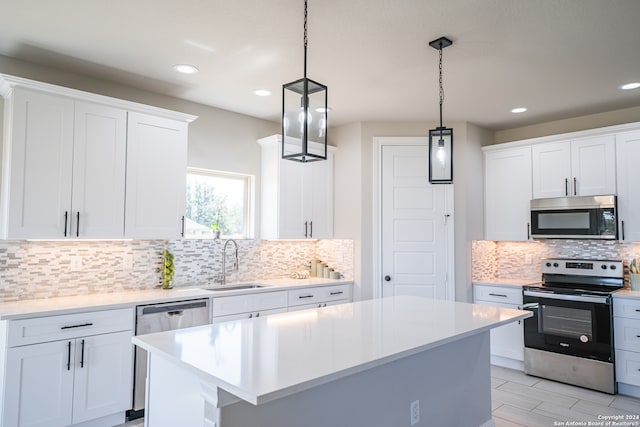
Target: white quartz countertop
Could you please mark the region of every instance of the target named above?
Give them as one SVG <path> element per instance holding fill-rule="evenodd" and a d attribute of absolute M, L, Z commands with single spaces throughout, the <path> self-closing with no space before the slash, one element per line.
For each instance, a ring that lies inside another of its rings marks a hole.
<path fill-rule="evenodd" d="M 628 289 L 630 288 L 626 288 L 617 291 L 613 293 L 613 297 L 616 298 L 639 299 L 640 299 L 640 291 L 634 290 Z"/>
<path fill-rule="evenodd" d="M 473 285 L 497 286 L 504 287 L 520 287 L 533 284 L 540 283 L 540 280 L 524 279 L 514 279 L 496 278 L 485 280 L 473 281 Z"/>
<path fill-rule="evenodd" d="M 8 320 L 85 312 L 89 310 L 106 310 L 132 307 L 137 305 L 158 303 L 202 298 L 219 297 L 252 293 L 270 292 L 316 286 L 322 286 L 353 283 L 349 280 L 339 279 L 311 278 L 307 279 L 294 279 L 274 279 L 253 281 L 249 283 L 265 285 L 261 288 L 238 290 L 211 291 L 204 289 L 206 287 L 177 287 L 165 290 L 160 288 L 140 290 L 134 290 L 85 295 L 24 300 L 13 302 L 0 303 L 0 320 Z M 231 283 L 225 286 L 231 287 L 241 283 Z"/>
<path fill-rule="evenodd" d="M 257 405 L 387 363 L 476 334 L 507 323 L 530 317 L 531 312 L 503 308 L 406 296 L 393 297 L 279 314 L 134 337 L 133 342 L 156 356 L 166 358 L 210 383 L 246 401 Z"/>

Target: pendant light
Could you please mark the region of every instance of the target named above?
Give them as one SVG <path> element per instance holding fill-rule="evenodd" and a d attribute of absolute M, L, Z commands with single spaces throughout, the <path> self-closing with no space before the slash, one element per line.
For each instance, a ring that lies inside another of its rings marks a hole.
<path fill-rule="evenodd" d="M 444 36 L 430 42 L 429 45 L 439 51 L 439 113 L 440 119 L 438 127 L 429 130 L 429 182 L 435 184 L 449 184 L 453 183 L 453 129 L 444 127 L 442 117 L 442 112 L 444 97 L 442 70 L 442 50 L 454 43 Z"/>
<path fill-rule="evenodd" d="M 304 0 L 304 78 L 283 85 L 282 136 L 282 158 L 300 162 L 309 162 L 327 159 L 327 86 L 321 84 L 307 78 L 307 0 Z"/>

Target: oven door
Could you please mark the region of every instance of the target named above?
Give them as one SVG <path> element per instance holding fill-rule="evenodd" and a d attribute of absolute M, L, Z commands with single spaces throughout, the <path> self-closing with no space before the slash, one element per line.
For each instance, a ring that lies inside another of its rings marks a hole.
<path fill-rule="evenodd" d="M 525 347 L 608 362 L 613 362 L 611 308 L 610 297 L 604 296 L 578 295 L 569 295 L 530 290 L 525 289 L 523 293 L 523 308 L 533 312 L 533 317 L 524 320 L 524 337 Z"/>

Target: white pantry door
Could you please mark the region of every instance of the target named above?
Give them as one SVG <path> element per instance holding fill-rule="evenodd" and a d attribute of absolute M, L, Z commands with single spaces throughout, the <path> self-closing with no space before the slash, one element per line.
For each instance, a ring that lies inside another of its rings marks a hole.
<path fill-rule="evenodd" d="M 428 183 L 428 144 L 421 145 L 382 145 L 381 164 L 381 250 L 382 296 L 411 295 L 442 299 L 451 299 L 453 293 L 449 291 L 448 262 L 449 245 L 454 245 L 448 227 L 453 227 L 452 202 L 452 185 L 434 184 Z"/>

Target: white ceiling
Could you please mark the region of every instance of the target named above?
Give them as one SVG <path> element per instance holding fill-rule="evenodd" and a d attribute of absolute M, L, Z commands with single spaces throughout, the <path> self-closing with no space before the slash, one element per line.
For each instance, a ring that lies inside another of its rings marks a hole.
<path fill-rule="evenodd" d="M 309 0 L 309 48 L 308 77 L 327 85 L 331 112 L 328 117 L 331 126 L 357 121 L 400 120 L 436 120 L 438 116 L 438 53 L 427 42 L 444 35 L 454 40 L 454 45 L 444 50 L 444 122 L 463 120 L 496 130 L 640 105 L 640 90 L 620 91 L 620 84 L 640 81 L 640 0 Z M 302 0 L 0 0 L 0 54 L 93 76 L 266 119 L 279 121 L 282 84 L 302 77 Z M 194 75 L 178 75 L 171 67 L 177 63 L 191 63 L 201 71 Z M 273 95 L 262 99 L 252 93 L 259 88 L 272 90 Z M 519 115 L 510 114 L 512 107 L 527 106 L 530 111 Z"/>

